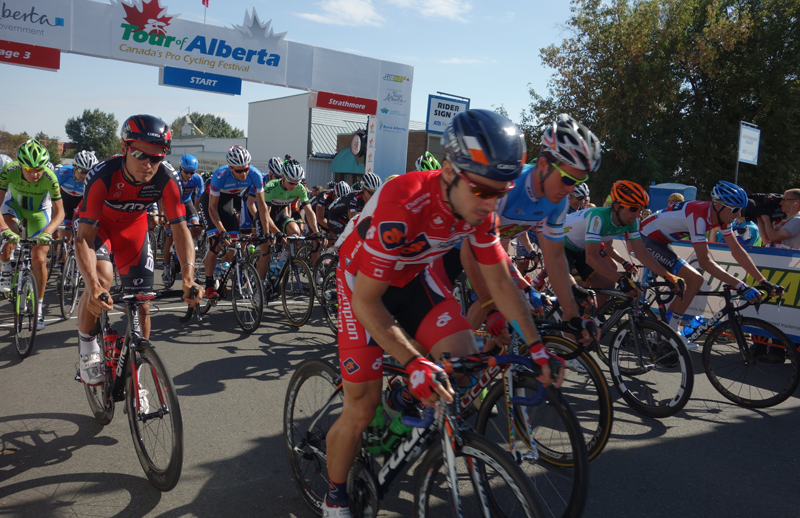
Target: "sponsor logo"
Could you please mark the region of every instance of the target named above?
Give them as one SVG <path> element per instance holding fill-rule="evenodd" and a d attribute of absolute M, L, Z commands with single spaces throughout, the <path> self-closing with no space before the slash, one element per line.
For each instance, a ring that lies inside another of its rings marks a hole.
<path fill-rule="evenodd" d="M 381 222 L 379 226 L 379 232 L 381 241 L 386 250 L 393 250 L 406 244 L 406 239 L 405 235 L 407 231 L 406 223 L 390 221 L 388 222 Z"/>
<path fill-rule="evenodd" d="M 328 103 L 328 105 L 364 110 L 365 110 L 367 105 L 348 102 L 349 101 L 338 100 L 331 98 Z"/>
<path fill-rule="evenodd" d="M 376 230 L 375 226 L 370 226 L 370 227 L 366 235 L 366 239 L 371 239 L 374 237 Z"/>
<path fill-rule="evenodd" d="M 138 279 L 134 279 L 132 282 L 134 286 L 138 286 L 142 284 L 144 281 L 144 279 L 140 278 L 136 278 Z"/>
<path fill-rule="evenodd" d="M 338 330 L 340 334 L 346 332 L 350 340 L 358 340 L 359 336 L 357 324 L 357 321 L 352 311 L 351 305 L 344 291 L 344 285 L 341 276 L 337 276 L 337 288 L 338 300 L 340 300 Z M 353 362 L 355 368 L 352 372 L 348 371 L 350 374 L 359 368 L 358 365 Z"/>
<path fill-rule="evenodd" d="M 384 99 L 385 102 L 392 102 L 401 103 L 401 104 L 405 102 L 404 96 L 403 96 L 402 92 L 396 91 L 390 91 Z"/>
<path fill-rule="evenodd" d="M 433 125 L 436 126 L 442 126 L 442 122 L 438 120 L 437 120 L 433 122 Z"/>
<path fill-rule="evenodd" d="M 449 312 L 445 312 L 437 318 L 437 322 L 436 323 L 437 327 L 444 327 L 448 322 L 452 320 L 452 318 L 449 314 Z"/>
<path fill-rule="evenodd" d="M 116 191 L 113 196 L 115 198 L 120 198 L 122 194 L 122 192 L 120 191 Z"/>
<path fill-rule="evenodd" d="M 380 109 L 381 113 L 386 114 L 390 111 L 389 110 L 385 108 L 382 108 Z"/>
<path fill-rule="evenodd" d="M 430 197 L 430 193 L 426 193 L 418 198 L 406 204 L 405 208 L 415 214 L 419 213 L 423 208 L 431 202 Z"/>
<path fill-rule="evenodd" d="M 380 370 L 383 364 L 382 359 L 382 357 L 380 357 L 372 364 L 372 369 L 374 370 Z"/>
<path fill-rule="evenodd" d="M 152 184 L 148 184 L 140 190 L 139 197 L 156 197 L 160 196 L 161 192 L 157 186 Z"/>
<path fill-rule="evenodd" d="M 360 366 L 350 357 L 343 361 L 342 364 L 348 374 L 352 375 L 360 369 Z"/>
<path fill-rule="evenodd" d="M 417 236 L 417 237 L 401 250 L 401 257 L 412 257 L 423 253 L 430 249 L 431 247 L 425 234 L 424 233 Z"/>
<path fill-rule="evenodd" d="M 531 225 L 506 225 L 498 228 L 499 235 L 501 239 L 510 239 L 528 229 Z"/>
<path fill-rule="evenodd" d="M 384 270 L 379 268 L 375 268 L 373 274 L 374 272 L 375 277 L 379 277 L 382 278 L 384 274 Z"/>
<path fill-rule="evenodd" d="M 442 228 L 444 224 L 444 221 L 441 216 L 437 215 L 432 220 L 432 227 L 437 228 Z"/>
<path fill-rule="evenodd" d="M 402 83 L 410 80 L 411 79 L 405 76 L 401 76 L 390 74 L 386 74 L 383 78 L 384 81 L 389 81 L 393 82 Z"/>
<path fill-rule="evenodd" d="M 149 203 L 145 204 L 133 202 L 112 202 L 106 199 L 105 204 L 115 210 L 122 212 L 140 212 L 146 210 L 151 204 Z"/>
<path fill-rule="evenodd" d="M 514 211 L 515 216 L 516 215 L 522 215 L 526 212 L 522 209 L 519 208 Z"/>
<path fill-rule="evenodd" d="M 124 189 L 125 185 L 124 183 L 120 182 L 116 184 L 117 189 Z"/>
<path fill-rule="evenodd" d="M 33 25 L 57 27 L 57 26 L 64 27 L 65 23 L 64 19 L 59 17 L 51 17 L 45 14 L 38 13 L 35 6 L 32 5 L 29 12 L 17 11 L 13 11 L 7 7 L 4 1 L 0 10 L 0 18 L 7 19 L 29 23 Z M 5 27 L 20 32 L 24 32 L 28 33 L 32 32 L 37 33 L 42 31 L 34 31 L 21 27 Z"/>

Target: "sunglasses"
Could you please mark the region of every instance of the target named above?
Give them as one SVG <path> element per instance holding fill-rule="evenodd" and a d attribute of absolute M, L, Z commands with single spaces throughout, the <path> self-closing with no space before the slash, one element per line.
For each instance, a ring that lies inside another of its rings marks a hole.
<path fill-rule="evenodd" d="M 155 165 L 159 163 L 165 159 L 166 154 L 148 154 L 141 151 L 129 147 L 131 155 L 140 161 L 144 161 L 149 160 L 151 164 Z"/>
<path fill-rule="evenodd" d="M 193 175 L 195 171 L 185 170 L 187 169 L 181 168 L 180 167 L 180 171 L 182 174 L 189 175 Z"/>
<path fill-rule="evenodd" d="M 245 173 L 249 171 L 250 167 L 251 166 L 247 166 L 243 168 L 230 168 L 233 172 L 238 173 Z"/>
<path fill-rule="evenodd" d="M 731 212 L 731 213 L 735 215 L 740 213 L 742 209 L 741 207 L 731 207 L 723 204 L 724 207 L 728 208 Z"/>
<path fill-rule="evenodd" d="M 44 168 L 31 168 L 24 166 L 23 165 L 24 170 L 31 173 L 38 173 L 43 172 Z"/>
<path fill-rule="evenodd" d="M 77 174 L 84 174 L 88 173 L 88 170 L 80 168 L 76 166 L 75 168 L 74 166 L 74 173 Z"/>
<path fill-rule="evenodd" d="M 289 185 L 297 186 L 296 185 L 300 182 L 293 182 L 287 179 L 285 179 L 286 183 Z"/>
<path fill-rule="evenodd" d="M 644 210 L 644 207 L 632 206 L 625 206 L 620 203 L 620 202 L 613 202 L 615 203 L 622 207 L 626 208 L 629 212 L 634 213 L 639 211 Z"/>
<path fill-rule="evenodd" d="M 583 201 L 587 198 L 584 196 L 577 196 L 573 195 L 573 199 L 574 198 L 578 200 Z"/>
<path fill-rule="evenodd" d="M 580 184 L 586 182 L 588 179 L 588 173 L 584 179 L 578 179 L 571 175 L 567 173 L 561 168 L 553 162 L 549 160 L 547 160 L 549 164 L 553 167 L 559 172 L 561 177 L 561 181 L 567 186 L 571 186 Z M 541 156 L 544 157 L 543 153 Z"/>
<path fill-rule="evenodd" d="M 498 199 L 503 197 L 514 188 L 515 184 L 512 180 L 511 184 L 508 187 L 502 190 L 497 190 L 485 185 L 476 183 L 472 181 L 461 171 L 457 171 L 457 175 L 469 185 L 472 194 L 483 199 L 498 198 Z"/>
<path fill-rule="evenodd" d="M 370 190 L 364 189 L 362 191 L 367 193 L 371 195 L 373 195 L 375 191 L 374 190 Z"/>

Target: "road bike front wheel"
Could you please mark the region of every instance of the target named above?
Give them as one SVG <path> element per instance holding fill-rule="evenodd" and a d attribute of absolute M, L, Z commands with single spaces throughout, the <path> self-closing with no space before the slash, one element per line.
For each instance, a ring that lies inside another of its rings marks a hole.
<path fill-rule="evenodd" d="M 126 409 L 135 448 L 144 472 L 152 485 L 161 491 L 169 491 L 175 487 L 181 475 L 183 458 L 183 428 L 180 407 L 173 383 L 165 367 L 151 344 L 145 340 L 141 340 L 134 355 L 138 386 L 134 386 L 134 375 L 129 378 L 126 397 Z"/>
<path fill-rule="evenodd" d="M 110 423 L 114 416 L 115 406 L 111 394 L 113 379 L 110 369 L 104 364 L 103 369 L 105 373 L 106 379 L 101 385 L 91 386 L 82 383 L 84 387 L 86 396 L 91 410 L 95 418 L 100 424 L 104 426 Z"/>
<path fill-rule="evenodd" d="M 313 512 L 320 514 L 323 500 L 328 490 L 326 458 L 327 449 L 326 438 L 328 431 L 341 414 L 343 402 L 341 383 L 338 373 L 328 362 L 318 359 L 310 359 L 301 363 L 294 373 L 289 383 L 285 400 L 283 415 L 283 432 L 285 449 L 292 477 L 302 498 Z"/>
<path fill-rule="evenodd" d="M 286 317 L 290 324 L 296 327 L 302 327 L 308 320 L 312 312 L 314 301 L 312 273 L 304 261 L 294 258 L 286 267 L 281 282 L 281 299 Z"/>
<path fill-rule="evenodd" d="M 487 516 L 508 518 L 545 516 L 542 512 L 528 477 L 506 452 L 486 438 L 476 433 L 464 430 L 459 433 L 461 442 L 455 445 L 455 456 L 451 461 L 455 463 L 455 472 L 461 517 L 483 517 Z M 445 466 L 441 441 L 435 441 L 415 471 L 418 475 L 414 492 L 413 517 L 423 517 L 454 516 L 456 503 L 452 502 L 451 491 Z"/>
<path fill-rule="evenodd" d="M 326 321 L 331 331 L 335 334 L 338 332 L 338 300 L 336 268 L 328 269 L 328 271 L 321 289 L 323 297 L 322 307 L 325 315 Z"/>
<path fill-rule="evenodd" d="M 77 306 L 83 286 L 83 280 L 81 275 L 74 255 L 70 253 L 65 262 L 59 286 L 60 307 L 62 316 L 65 320 L 70 318 Z"/>
<path fill-rule="evenodd" d="M 256 268 L 249 263 L 241 260 L 231 268 L 238 268 L 238 278 L 233 278 L 232 305 L 236 319 L 241 329 L 250 334 L 258 328 L 262 320 L 264 301 L 263 287 Z M 232 276 L 237 277 L 235 269 Z"/>
<path fill-rule="evenodd" d="M 37 284 L 31 270 L 21 270 L 19 273 L 20 277 L 13 300 L 14 308 L 14 335 L 16 351 L 21 359 L 26 358 L 32 351 L 37 331 L 37 324 L 39 308 Z"/>
<path fill-rule="evenodd" d="M 475 430 L 497 444 L 510 455 L 509 430 L 513 427 L 517 452 L 522 455 L 520 466 L 531 482 L 545 517 L 554 518 L 578 518 L 585 508 L 588 491 L 589 459 L 581 427 L 563 395 L 556 389 L 548 389 L 546 400 L 536 407 L 525 407 L 533 434 L 535 445 L 531 445 L 528 433 L 528 425 L 522 415 L 522 407 L 515 405 L 513 422 L 509 424 L 503 381 L 499 380 L 489 392 L 482 403 Z M 519 372 L 514 384 L 516 395 L 533 398 L 540 384 L 531 375 Z M 500 498 L 491 488 L 486 491 L 495 499 Z"/>
<path fill-rule="evenodd" d="M 671 327 L 660 321 L 648 319 L 636 319 L 634 328 L 634 321 L 629 319 L 620 323 L 611 340 L 610 367 L 613 383 L 630 407 L 646 417 L 663 418 L 674 415 L 684 407 L 691 397 L 694 381 L 694 375 L 691 357 L 683 341 Z"/>
<path fill-rule="evenodd" d="M 761 408 L 769 407 L 782 403 L 794 393 L 800 381 L 798 370 L 798 355 L 796 346 L 788 336 L 770 323 L 756 318 L 737 316 L 741 321 L 743 343 L 738 343 L 730 320 L 720 323 L 709 333 L 704 344 L 702 356 L 703 364 L 707 377 L 716 390 L 729 400 L 744 407 Z M 763 355 L 769 352 L 771 347 L 777 357 L 785 356 L 783 362 L 772 363 L 762 360 Z"/>
<path fill-rule="evenodd" d="M 331 252 L 326 252 L 320 255 L 312 270 L 314 282 L 315 294 L 319 303 L 324 306 L 325 302 L 322 291 L 324 282 L 327 276 L 327 272 L 332 268 L 335 269 L 338 262 L 338 255 Z"/>

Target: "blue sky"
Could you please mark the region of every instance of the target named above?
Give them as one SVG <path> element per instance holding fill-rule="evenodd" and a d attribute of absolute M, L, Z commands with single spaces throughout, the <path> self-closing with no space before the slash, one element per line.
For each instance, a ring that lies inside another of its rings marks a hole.
<path fill-rule="evenodd" d="M 569 1 L 515 0 L 291 0 L 210 0 L 207 23 L 225 26 L 242 23 L 245 10 L 254 6 L 262 20 L 271 20 L 275 32 L 288 31 L 287 39 L 322 47 L 413 65 L 415 69 L 410 118 L 424 122 L 428 95 L 439 91 L 469 97 L 473 108 L 489 108 L 503 104 L 515 121 L 530 101 L 528 83 L 542 94 L 552 71 L 542 66 L 538 49 L 564 39 L 563 25 L 570 15 Z M 190 110 L 224 116 L 232 125 L 247 131 L 248 102 L 297 94 L 299 90 L 244 82 L 241 96 L 230 96 L 158 86 L 158 68 L 62 53 L 61 70 L 53 72 L 0 64 L 3 86 L 0 98 L 0 129 L 14 133 L 43 131 L 66 140 L 64 125 L 68 118 L 80 115 L 86 107 L 114 113 L 119 123 L 131 114 L 143 112 L 157 115 L 169 122 Z M 171 14 L 180 13 L 181 18 L 202 22 L 204 9 L 201 0 L 161 0 Z"/>

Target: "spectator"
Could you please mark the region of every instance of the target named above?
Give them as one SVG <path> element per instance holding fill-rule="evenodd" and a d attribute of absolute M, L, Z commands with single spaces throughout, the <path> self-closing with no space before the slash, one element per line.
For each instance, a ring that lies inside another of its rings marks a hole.
<path fill-rule="evenodd" d="M 732 223 L 731 228 L 733 232 L 740 244 L 748 246 L 761 246 L 761 239 L 758 227 L 755 222 L 749 222 L 745 220 L 744 216 L 740 216 Z M 709 236 L 709 242 L 725 244 L 720 231 L 712 231 Z"/>
<path fill-rule="evenodd" d="M 640 220 L 643 221 L 644 219 L 652 214 L 652 211 L 649 209 L 643 209 L 640 218 Z"/>
<path fill-rule="evenodd" d="M 800 249 L 800 214 L 800 189 L 791 189 L 786 191 L 780 204 L 781 211 L 785 215 L 782 219 L 773 223 L 768 215 L 761 216 L 758 221 L 758 228 L 761 233 L 761 237 L 767 247 L 786 249 Z"/>
<path fill-rule="evenodd" d="M 684 202 L 684 197 L 682 194 L 678 193 L 673 193 L 669 196 L 668 201 L 668 203 L 667 207 L 670 207 L 675 204 L 680 202 Z"/>
<path fill-rule="evenodd" d="M 318 195 L 322 188 L 320 185 L 316 185 L 311 188 L 312 197 Z"/>

